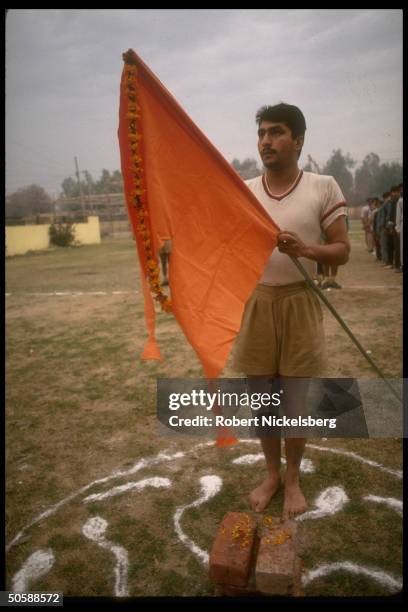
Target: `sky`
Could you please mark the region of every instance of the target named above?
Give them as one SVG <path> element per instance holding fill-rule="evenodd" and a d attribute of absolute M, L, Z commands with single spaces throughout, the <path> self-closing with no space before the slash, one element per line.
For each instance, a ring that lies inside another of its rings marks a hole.
<path fill-rule="evenodd" d="M 11 193 L 20 188 L 34 183 L 42 186 L 54 197 L 58 196 L 63 178 L 75 175 L 74 157 L 78 158 L 80 172 L 88 170 L 96 181 L 104 168 L 112 171 L 121 168 L 117 135 L 120 79 L 123 65 L 122 53 L 131 47 L 141 57 L 198 126 L 229 162 L 234 158 L 258 157 L 255 117 L 258 107 L 283 101 L 298 106 L 305 114 L 307 129 L 300 165 L 306 165 L 308 153 L 322 166 L 337 147 L 360 163 L 371 151 L 378 153 L 382 162 L 402 161 L 402 9 L 396 9 L 103 9 L 9 9 L 6 20 L 6 192 Z"/>

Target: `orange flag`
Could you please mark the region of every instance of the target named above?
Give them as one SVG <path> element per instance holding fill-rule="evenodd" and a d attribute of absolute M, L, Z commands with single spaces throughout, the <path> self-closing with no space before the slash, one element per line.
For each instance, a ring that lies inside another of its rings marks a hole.
<path fill-rule="evenodd" d="M 189 342 L 195 350 L 208 378 L 217 378 L 225 365 L 234 340 L 239 330 L 245 304 L 258 281 L 277 240 L 278 228 L 240 177 L 186 114 L 172 96 L 132 49 L 123 55 L 125 63 L 121 81 L 119 139 L 126 200 L 139 256 L 145 304 L 145 314 L 149 337 L 142 355 L 144 359 L 161 359 L 154 331 L 155 313 L 152 294 L 165 310 L 173 313 Z M 166 239 L 170 239 L 172 244 L 169 268 L 170 300 L 160 285 L 158 252 Z"/>

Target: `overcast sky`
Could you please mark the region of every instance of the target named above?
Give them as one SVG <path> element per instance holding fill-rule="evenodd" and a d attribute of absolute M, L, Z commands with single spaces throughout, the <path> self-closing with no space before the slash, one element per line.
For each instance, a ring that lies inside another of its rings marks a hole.
<path fill-rule="evenodd" d="M 305 164 L 309 153 L 322 165 L 336 147 L 360 161 L 371 151 L 378 152 L 382 161 L 402 161 L 402 9 L 323 10 L 319 9 L 184 9 L 84 10 L 10 9 L 6 21 L 6 189 L 8 193 L 31 183 L 40 184 L 52 194 L 58 195 L 62 179 L 75 173 L 74 156 L 78 156 L 80 171 L 87 170 L 98 180 L 104 167 L 112 171 L 120 168 L 117 132 L 122 53 L 132 47 L 175 97 L 192 119 L 227 159 L 257 157 L 255 115 L 260 106 L 284 101 L 299 106 L 306 117 L 307 133 L 300 163 Z"/>

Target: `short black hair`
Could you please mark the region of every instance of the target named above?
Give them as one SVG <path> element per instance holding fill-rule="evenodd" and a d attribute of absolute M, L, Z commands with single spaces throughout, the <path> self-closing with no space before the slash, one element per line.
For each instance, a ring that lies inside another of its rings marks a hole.
<path fill-rule="evenodd" d="M 395 192 L 399 191 L 399 186 L 397 185 L 395 185 L 390 188 L 390 192 Z"/>
<path fill-rule="evenodd" d="M 282 102 L 273 106 L 264 106 L 259 109 L 256 114 L 256 122 L 259 126 L 262 121 L 267 121 L 283 123 L 291 130 L 293 139 L 299 136 L 304 136 L 306 129 L 306 123 L 304 115 L 298 107 Z"/>
<path fill-rule="evenodd" d="M 388 197 L 390 194 L 390 192 L 384 192 L 382 195 L 382 196 L 384 199 Z"/>

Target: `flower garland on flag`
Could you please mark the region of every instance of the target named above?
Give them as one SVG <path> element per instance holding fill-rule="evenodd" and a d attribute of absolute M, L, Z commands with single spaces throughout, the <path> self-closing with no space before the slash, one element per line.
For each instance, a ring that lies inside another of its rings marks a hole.
<path fill-rule="evenodd" d="M 160 272 L 157 260 L 154 255 L 152 247 L 152 242 L 148 218 L 149 217 L 144 196 L 146 192 L 144 185 L 142 159 L 140 152 L 140 142 L 142 137 L 138 130 L 138 119 L 140 119 L 140 108 L 137 102 L 137 68 L 132 59 L 131 54 L 125 53 L 123 57 L 125 64 L 124 68 L 126 89 L 128 100 L 128 140 L 132 159 L 130 168 L 134 186 L 130 194 L 132 203 L 136 210 L 138 222 L 136 226 L 142 241 L 147 262 L 148 280 L 151 291 L 155 294 L 154 299 L 160 302 L 162 310 L 166 312 L 172 312 L 171 300 L 164 293 L 160 285 Z"/>

